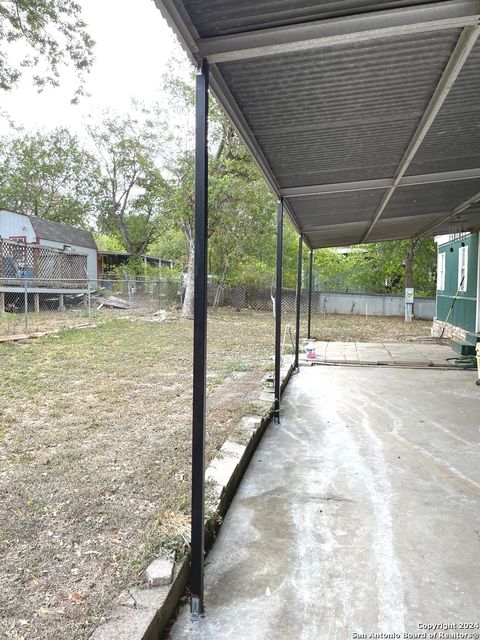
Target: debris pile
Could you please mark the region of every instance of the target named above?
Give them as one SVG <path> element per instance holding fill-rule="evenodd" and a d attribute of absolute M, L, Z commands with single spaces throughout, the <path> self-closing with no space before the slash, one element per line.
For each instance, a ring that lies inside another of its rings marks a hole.
<path fill-rule="evenodd" d="M 91 305 L 97 309 L 95 310 L 99 310 L 105 307 L 123 309 L 128 309 L 132 307 L 132 304 L 128 301 L 111 295 L 107 296 L 103 295 L 97 295 L 93 292 L 90 296 Z"/>

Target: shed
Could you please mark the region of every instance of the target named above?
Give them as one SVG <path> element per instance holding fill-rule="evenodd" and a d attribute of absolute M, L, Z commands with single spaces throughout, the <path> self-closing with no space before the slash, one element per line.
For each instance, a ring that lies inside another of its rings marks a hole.
<path fill-rule="evenodd" d="M 131 255 L 127 252 L 98 251 L 98 273 L 99 277 L 108 275 L 111 270 L 124 265 L 130 260 Z M 173 261 L 151 256 L 142 255 L 140 257 L 145 264 L 155 268 L 161 267 L 173 268 Z"/>
<path fill-rule="evenodd" d="M 34 243 L 41 246 L 70 251 L 87 256 L 87 273 L 90 280 L 97 280 L 97 256 L 98 252 L 96 243 L 91 231 L 85 230 L 61 223 L 54 222 L 22 213 L 0 209 L 0 237 L 7 240 L 24 242 L 30 244 Z"/>

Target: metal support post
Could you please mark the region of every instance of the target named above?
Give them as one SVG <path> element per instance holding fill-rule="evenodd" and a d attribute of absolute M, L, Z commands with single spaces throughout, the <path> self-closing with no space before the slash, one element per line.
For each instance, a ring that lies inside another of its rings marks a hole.
<path fill-rule="evenodd" d="M 283 198 L 279 199 L 277 209 L 277 243 L 276 266 L 275 312 L 275 363 L 274 386 L 275 405 L 274 406 L 274 422 L 280 424 L 280 404 L 281 382 L 280 378 L 281 372 L 281 314 L 282 292 L 283 243 Z"/>
<path fill-rule="evenodd" d="M 28 320 L 28 294 L 27 283 L 25 280 L 24 287 L 24 334 L 28 334 L 29 327 Z"/>
<path fill-rule="evenodd" d="M 4 292 L 0 292 L 0 317 L 4 316 L 6 311 L 5 310 L 5 296 Z"/>
<path fill-rule="evenodd" d="M 313 250 L 310 251 L 309 275 L 308 301 L 308 320 L 307 339 L 310 340 L 311 338 L 311 322 L 312 300 L 312 296 L 313 274 Z"/>
<path fill-rule="evenodd" d="M 34 303 L 35 313 L 37 313 L 38 314 L 40 310 L 40 304 L 39 293 L 35 293 L 34 296 Z"/>
<path fill-rule="evenodd" d="M 299 236 L 298 254 L 297 277 L 296 304 L 296 323 L 295 346 L 295 353 L 294 368 L 298 371 L 299 363 L 299 352 L 300 330 L 301 299 L 302 279 L 302 256 L 303 234 Z"/>
<path fill-rule="evenodd" d="M 87 306 L 88 316 L 90 320 L 92 317 L 92 310 L 91 295 L 90 284 L 89 286 L 86 299 L 87 301 Z"/>
<path fill-rule="evenodd" d="M 193 404 L 192 427 L 192 504 L 191 527 L 191 569 L 190 580 L 192 620 L 196 620 L 204 611 L 204 512 L 205 490 L 205 425 L 206 403 L 206 355 L 207 333 L 207 260 L 208 216 L 208 99 L 209 74 L 208 62 L 204 59 L 196 75 L 196 127 L 195 158 L 195 251 L 194 284 Z"/>

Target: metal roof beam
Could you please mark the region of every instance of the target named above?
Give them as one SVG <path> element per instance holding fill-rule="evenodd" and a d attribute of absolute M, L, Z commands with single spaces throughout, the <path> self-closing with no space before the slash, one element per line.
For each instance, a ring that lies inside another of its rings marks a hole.
<path fill-rule="evenodd" d="M 366 227 L 368 223 L 364 220 L 358 220 L 354 222 L 335 223 L 320 225 L 308 224 L 303 227 L 303 233 L 320 233 L 337 230 L 350 229 L 353 231 Z M 417 222 L 419 227 L 423 222 L 431 225 L 436 224 L 435 215 L 437 214 L 426 213 L 414 214 L 407 216 L 400 216 L 383 220 L 382 221 L 379 227 L 400 225 L 404 224 Z"/>
<path fill-rule="evenodd" d="M 326 194 L 339 193 L 377 189 L 386 189 L 393 186 L 394 182 L 394 178 L 383 178 L 352 182 L 324 184 L 293 187 L 284 188 L 280 190 L 280 195 L 290 199 L 298 197 L 313 196 Z M 403 176 L 397 184 L 401 187 L 461 180 L 480 178 L 480 168 L 474 168 L 472 169 L 460 170 L 428 174 Z"/>
<path fill-rule="evenodd" d="M 452 212 L 448 214 L 443 216 L 425 227 L 415 236 L 416 238 L 421 237 L 428 234 L 431 235 L 431 231 L 436 228 L 449 221 L 454 217 L 462 212 L 467 209 L 474 204 L 480 201 L 480 192 L 478 192 L 456 207 Z"/>
<path fill-rule="evenodd" d="M 373 12 L 357 15 L 309 22 L 234 34 L 200 39 L 196 43 L 200 56 L 208 58 L 210 63 L 218 63 L 319 48 L 349 44 L 416 33 L 423 33 L 478 24 L 480 16 L 480 0 L 448 0 L 446 1 L 411 7 Z"/>
<path fill-rule="evenodd" d="M 339 193 L 376 189 L 385 189 L 389 187 L 393 184 L 393 178 L 384 178 L 378 179 L 360 181 L 343 183 L 337 183 L 314 185 L 294 187 L 283 188 L 280 192 L 283 197 L 292 198 L 308 196 L 313 196 L 326 194 Z M 480 177 L 480 169 L 479 174 Z"/>
<path fill-rule="evenodd" d="M 402 178 L 412 161 L 418 149 L 433 123 L 435 118 L 452 88 L 480 34 L 480 25 L 465 27 L 450 58 L 421 120 L 396 170 L 393 184 L 385 193 L 375 213 L 369 228 L 362 239 L 362 243 L 366 242 L 375 225 L 387 206 Z"/>

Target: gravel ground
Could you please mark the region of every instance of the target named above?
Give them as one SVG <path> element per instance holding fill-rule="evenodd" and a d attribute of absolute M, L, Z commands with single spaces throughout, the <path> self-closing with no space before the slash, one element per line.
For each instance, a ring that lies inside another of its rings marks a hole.
<path fill-rule="evenodd" d="M 131 320 L 112 320 L 94 328 L 67 331 L 33 341 L 0 344 L 0 505 L 0 639 L 85 640 L 104 617 L 121 589 L 138 581 L 143 568 L 159 551 L 177 546 L 181 530 L 188 531 L 191 391 L 192 323 L 179 319 L 161 322 L 136 317 Z M 273 351 L 273 320 L 271 314 L 223 310 L 209 314 L 208 393 L 214 397 L 220 383 L 235 371 L 257 371 L 259 381 Z M 431 323 L 417 321 L 408 326 L 399 319 L 329 316 L 313 319 L 315 337 L 325 340 L 407 340 L 427 336 Z M 208 413 L 207 461 L 212 458 L 242 415 L 252 409 L 247 404 L 222 403 L 217 397 Z"/>

